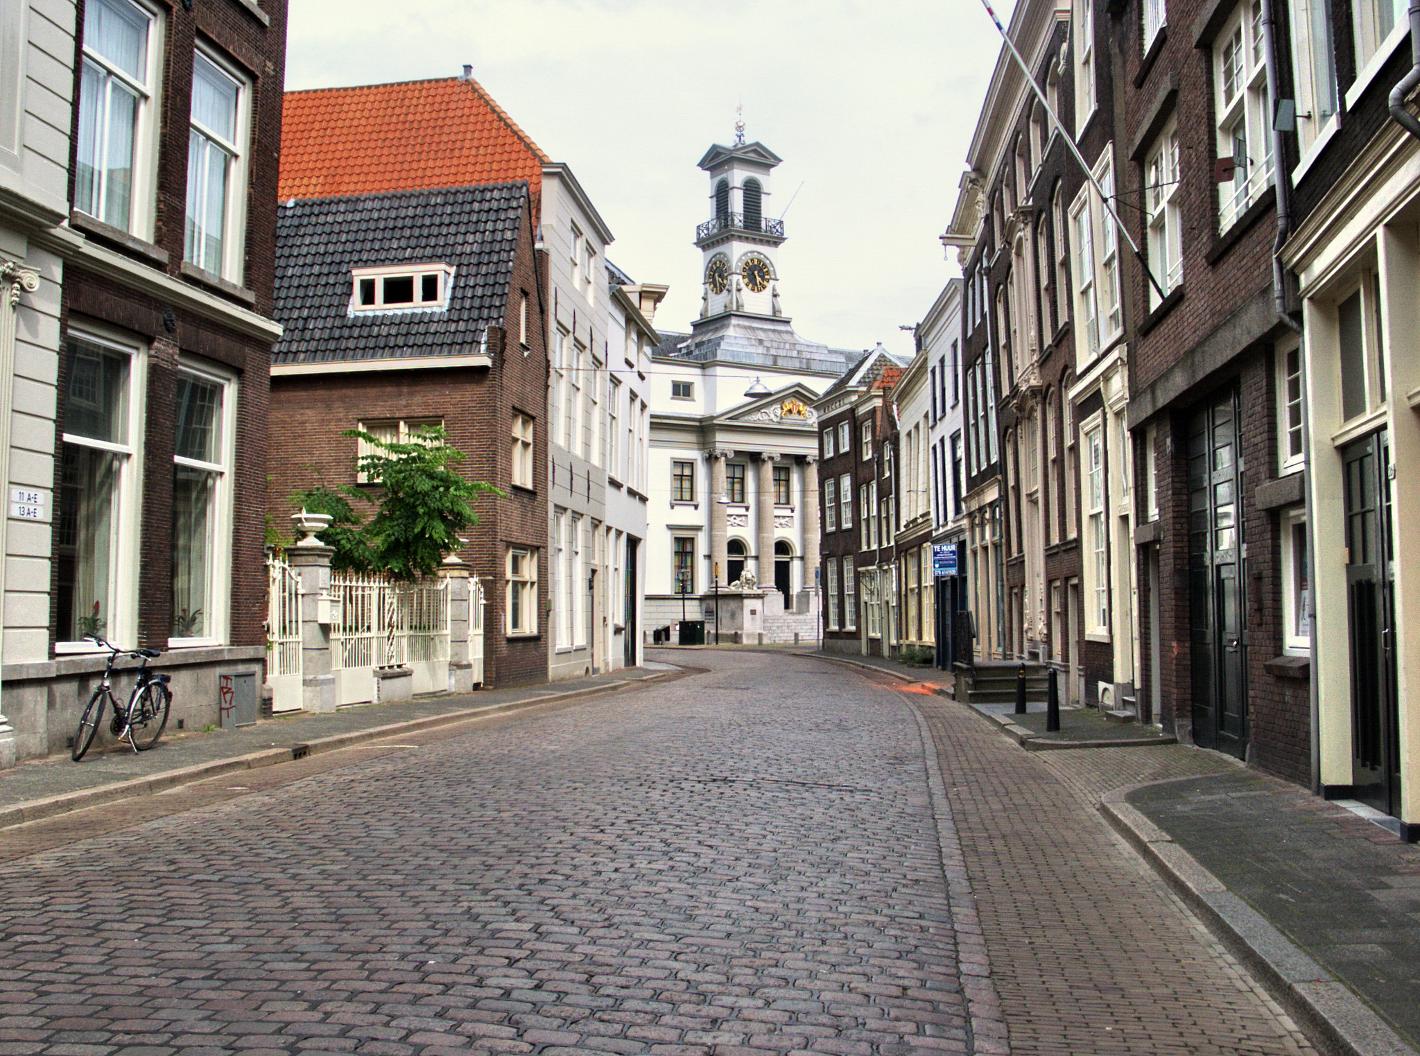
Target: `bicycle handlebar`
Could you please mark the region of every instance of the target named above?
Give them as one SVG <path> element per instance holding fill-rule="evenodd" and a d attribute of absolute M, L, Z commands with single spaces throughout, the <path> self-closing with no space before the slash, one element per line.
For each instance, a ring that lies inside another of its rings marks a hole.
<path fill-rule="evenodd" d="M 124 655 L 136 658 L 155 658 L 161 655 L 161 650 L 140 648 L 132 650 L 121 648 L 106 640 L 96 633 L 83 635 L 83 640 L 90 640 L 108 650 L 116 656 Z"/>

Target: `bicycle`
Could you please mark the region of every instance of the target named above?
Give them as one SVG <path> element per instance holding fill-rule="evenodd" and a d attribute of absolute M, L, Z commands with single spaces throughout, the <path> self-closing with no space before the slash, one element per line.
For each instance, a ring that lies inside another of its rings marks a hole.
<path fill-rule="evenodd" d="M 105 703 L 112 703 L 111 733 L 120 741 L 126 740 L 135 752 L 147 751 L 156 744 L 166 725 L 171 707 L 170 675 L 148 670 L 148 660 L 162 655 L 160 650 L 148 649 L 125 650 L 110 643 L 96 634 L 83 636 L 110 652 L 101 684 L 94 690 L 82 714 L 73 739 L 71 754 L 75 762 L 80 761 L 90 747 L 102 722 Z M 114 665 L 120 656 L 140 659 L 135 682 L 126 705 L 121 705 L 112 690 Z"/>

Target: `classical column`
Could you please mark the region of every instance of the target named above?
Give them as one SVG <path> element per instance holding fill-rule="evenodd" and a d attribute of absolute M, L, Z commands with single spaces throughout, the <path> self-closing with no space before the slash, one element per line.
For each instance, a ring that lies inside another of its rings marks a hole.
<path fill-rule="evenodd" d="M 10 480 L 9 471 L 15 347 L 19 299 L 22 291 L 33 292 L 39 288 L 38 272 L 11 261 L 0 259 L 0 502 L 4 503 L 0 510 L 0 606 L 5 602 L 7 551 L 6 525 L 10 512 Z M 0 769 L 12 768 L 17 762 L 16 732 L 0 709 Z M 3 621 L 0 621 L 0 663 L 3 663 Z"/>
<path fill-rule="evenodd" d="M 806 590 L 815 589 L 817 580 L 815 576 L 820 564 L 820 507 L 817 456 L 807 456 L 803 463 L 803 495 L 801 528 L 803 539 L 803 583 Z"/>
<path fill-rule="evenodd" d="M 772 452 L 762 452 L 759 456 L 757 475 L 756 510 L 757 560 L 757 576 L 760 586 L 772 585 L 774 581 L 774 508 L 775 504 L 773 470 L 779 456 Z"/>
<path fill-rule="evenodd" d="M 727 512 L 725 504 L 721 501 L 726 491 L 726 461 L 732 452 L 724 449 L 712 449 L 707 453 L 710 460 L 710 493 L 708 498 L 711 560 L 710 576 L 718 576 L 723 587 L 727 567 Z M 706 587 L 710 585 L 707 580 Z"/>

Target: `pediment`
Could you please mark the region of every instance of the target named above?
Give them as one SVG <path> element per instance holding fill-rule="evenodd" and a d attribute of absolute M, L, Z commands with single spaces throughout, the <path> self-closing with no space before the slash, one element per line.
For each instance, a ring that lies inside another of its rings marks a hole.
<path fill-rule="evenodd" d="M 818 399 L 818 394 L 808 387 L 800 383 L 794 383 L 763 397 L 758 397 L 715 417 L 716 424 L 748 424 L 799 427 L 807 429 L 816 429 L 818 416 L 813 407 L 813 402 Z"/>

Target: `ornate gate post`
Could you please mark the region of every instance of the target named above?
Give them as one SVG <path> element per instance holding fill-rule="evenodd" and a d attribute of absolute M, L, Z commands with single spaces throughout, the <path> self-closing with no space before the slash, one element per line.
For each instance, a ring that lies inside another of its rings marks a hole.
<path fill-rule="evenodd" d="M 302 647 L 302 707 L 311 712 L 334 712 L 338 705 L 333 669 L 331 639 L 331 561 L 334 550 L 319 540 L 317 533 L 329 524 L 330 516 L 303 511 L 291 517 L 304 537 L 288 550 L 287 560 L 300 582 L 300 620 Z"/>

